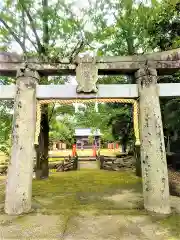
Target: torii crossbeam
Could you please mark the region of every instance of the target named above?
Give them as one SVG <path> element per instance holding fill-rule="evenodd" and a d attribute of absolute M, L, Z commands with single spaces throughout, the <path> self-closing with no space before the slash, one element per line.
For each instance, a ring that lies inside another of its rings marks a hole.
<path fill-rule="evenodd" d="M 135 73 L 138 69 L 143 68 L 148 65 L 148 67 L 152 68 L 157 70 L 158 75 L 172 74 L 173 73 L 180 69 L 180 48 L 178 49 L 172 50 L 164 52 L 130 56 L 116 57 L 96 57 L 96 63 L 98 70 L 98 75 L 120 74 L 130 74 Z M 37 58 L 30 58 L 26 60 L 26 63 L 24 62 L 24 56 L 13 53 L 0 52 L 0 75 L 10 76 L 15 77 L 18 69 L 20 68 L 24 68 L 25 64 L 27 64 L 31 68 L 37 71 L 45 76 L 60 75 L 75 75 L 78 60 L 74 60 L 71 64 L 68 59 L 60 59 L 52 60 L 54 59 L 41 60 Z"/>

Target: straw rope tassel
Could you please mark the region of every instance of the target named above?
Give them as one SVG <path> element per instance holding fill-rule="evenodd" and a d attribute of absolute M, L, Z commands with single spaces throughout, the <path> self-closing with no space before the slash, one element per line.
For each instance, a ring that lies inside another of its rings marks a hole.
<path fill-rule="evenodd" d="M 140 141 L 139 126 L 139 119 L 138 114 L 139 116 L 138 110 L 139 112 L 138 106 L 138 102 L 136 101 L 134 101 L 133 108 L 133 118 L 134 128 L 134 132 L 136 140 L 135 145 L 138 146 L 140 145 Z"/>
<path fill-rule="evenodd" d="M 134 130 L 136 141 L 135 145 L 140 145 L 140 136 L 139 131 L 138 112 L 138 103 L 136 100 L 132 99 L 118 99 L 120 98 L 114 99 L 99 99 L 95 98 L 97 99 L 81 99 L 71 100 L 73 99 L 65 100 L 59 100 L 55 99 L 41 100 L 37 101 L 37 105 L 36 122 L 36 127 L 35 140 L 35 144 L 39 145 L 38 144 L 38 140 L 40 132 L 41 113 L 41 105 L 45 104 L 54 103 L 64 104 L 81 103 L 87 104 L 90 103 L 96 103 L 107 102 L 111 102 L 128 103 L 133 104 L 133 120 Z"/>
<path fill-rule="evenodd" d="M 37 101 L 36 112 L 36 129 L 35 136 L 35 140 L 34 144 L 37 145 L 39 144 L 39 138 L 40 130 L 41 116 L 41 105 L 40 101 Z"/>

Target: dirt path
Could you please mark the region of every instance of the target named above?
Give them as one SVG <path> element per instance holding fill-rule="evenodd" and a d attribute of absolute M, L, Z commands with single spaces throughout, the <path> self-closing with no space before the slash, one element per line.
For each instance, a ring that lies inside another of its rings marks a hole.
<path fill-rule="evenodd" d="M 98 165 L 96 161 L 79 161 L 79 169 L 98 169 Z"/>
<path fill-rule="evenodd" d="M 40 213 L 32 213 L 24 216 L 12 217 L 4 214 L 0 215 L 0 239 L 24 239 L 28 240 L 33 239 L 41 239 L 80 240 L 152 240 L 150 239 L 159 240 L 177 240 L 180 238 L 175 235 L 171 228 L 165 227 L 152 217 L 140 211 L 138 212 L 130 214 L 130 209 L 135 209 L 138 205 L 139 201 L 142 201 L 142 195 L 131 190 L 125 190 L 118 194 L 113 194 L 112 196 L 104 198 L 115 202 L 119 208 L 126 209 L 128 214 L 94 214 L 94 212 L 88 211 L 80 211 L 75 214 L 66 216 L 61 214 L 53 214 L 49 215 Z M 171 197 L 171 205 L 175 211 L 180 213 L 180 198 L 175 197 Z"/>
<path fill-rule="evenodd" d="M 64 240 L 85 240 L 83 239 L 92 240 L 97 240 L 95 239 L 102 240 L 106 239 L 109 240 L 149 240 L 153 239 L 160 240 L 168 240 L 170 236 L 169 236 L 168 232 L 156 224 L 153 224 L 150 219 L 146 216 L 140 216 L 120 215 L 96 216 L 86 215 L 84 216 L 76 217 L 69 222 L 69 227 L 64 235 Z"/>
<path fill-rule="evenodd" d="M 70 218 L 66 221 L 64 221 L 64 217 L 60 215 L 31 215 L 20 217 L 14 217 L 0 216 L 1 225 L 0 230 L 0 239 L 44 239 L 77 240 L 147 240 L 169 240 L 171 239 L 178 240 L 178 238 L 173 237 L 171 233 L 166 229 L 162 228 L 159 224 L 153 223 L 149 216 L 144 216 L 118 215 L 107 215 L 95 216 L 89 213 L 79 214 L 79 216 Z"/>

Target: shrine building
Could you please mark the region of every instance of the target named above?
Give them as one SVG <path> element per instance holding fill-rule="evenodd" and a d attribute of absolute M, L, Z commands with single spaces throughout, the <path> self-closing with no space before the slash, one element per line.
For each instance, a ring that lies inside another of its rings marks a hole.
<path fill-rule="evenodd" d="M 102 135 L 100 131 L 100 129 L 93 130 L 90 128 L 77 128 L 76 130 L 75 128 L 75 132 L 74 136 L 76 141 L 76 148 L 79 149 L 92 149 L 95 144 L 97 148 L 100 148 L 101 141 L 101 137 Z"/>

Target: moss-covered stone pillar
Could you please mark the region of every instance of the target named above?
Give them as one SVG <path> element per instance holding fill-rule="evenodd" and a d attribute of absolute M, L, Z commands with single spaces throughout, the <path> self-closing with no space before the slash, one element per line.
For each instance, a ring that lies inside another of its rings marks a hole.
<path fill-rule="evenodd" d="M 37 80 L 39 80 L 39 75 L 35 72 L 27 68 L 18 71 L 17 75 L 16 88 L 16 93 L 14 105 L 14 111 L 12 131 L 12 142 L 11 157 L 9 165 L 7 181 L 6 187 L 5 206 L 5 212 L 10 215 L 16 215 L 28 212 L 31 208 L 32 188 L 32 182 L 34 150 L 35 127 L 36 125 L 36 88 Z"/>
<path fill-rule="evenodd" d="M 167 166 L 164 139 L 163 129 L 159 99 L 157 87 L 157 73 L 155 69 L 151 69 L 147 67 L 148 68 L 140 69 L 135 74 L 138 84 L 139 93 L 140 99 L 139 98 L 140 118 L 140 126 L 141 148 L 141 161 L 142 171 L 143 183 L 144 205 L 146 210 L 162 214 L 170 214 L 169 191 L 168 177 Z"/>

